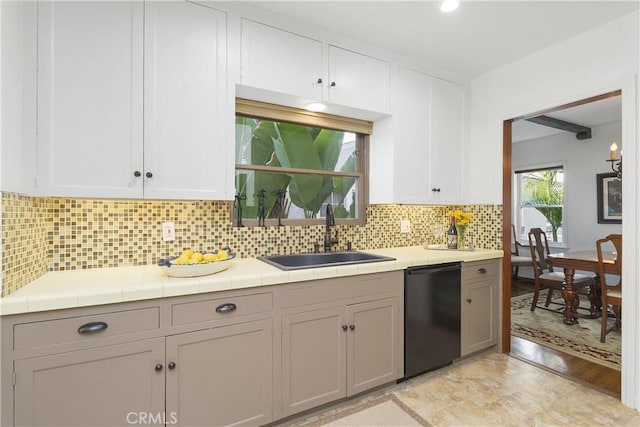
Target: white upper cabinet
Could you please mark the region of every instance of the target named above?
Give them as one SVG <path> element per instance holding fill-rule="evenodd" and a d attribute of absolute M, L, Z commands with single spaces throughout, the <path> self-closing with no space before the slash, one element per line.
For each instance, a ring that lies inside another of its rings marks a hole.
<path fill-rule="evenodd" d="M 241 48 L 241 84 L 261 88 L 312 99 L 321 99 L 323 86 L 322 42 L 246 19 L 242 19 Z"/>
<path fill-rule="evenodd" d="M 321 100 L 332 104 L 376 112 L 388 113 L 390 109 L 390 62 L 332 45 L 301 35 L 249 20 L 243 18 L 241 40 L 241 74 L 240 83 L 244 86 L 248 86 L 289 95 L 307 100 Z"/>
<path fill-rule="evenodd" d="M 39 2 L 38 99 L 38 156 L 39 194 L 57 196 L 192 199 L 224 199 L 228 168 L 226 150 L 226 14 L 213 9 L 187 2 Z"/>
<path fill-rule="evenodd" d="M 233 119 L 226 114 L 226 14 L 201 5 L 185 2 L 147 2 L 145 8 L 145 34 L 144 129 L 145 133 L 144 156 L 144 198 L 225 200 L 227 160 L 230 143 L 226 143 L 226 121 Z"/>
<path fill-rule="evenodd" d="M 328 49 L 328 62 L 329 68 L 328 95 L 327 100 L 332 103 L 373 111 L 384 112 L 389 111 L 390 87 L 390 63 L 385 61 L 330 45 Z"/>
<path fill-rule="evenodd" d="M 38 19 L 38 193 L 42 195 L 118 197 L 139 197 L 142 193 L 142 180 L 134 177 L 134 170 L 142 171 L 143 126 L 142 122 L 143 100 L 142 84 L 143 72 L 143 4 L 139 2 L 38 2 Z"/>
<path fill-rule="evenodd" d="M 463 87 L 422 73 L 400 67 L 398 73 L 397 106 L 394 112 L 394 201 L 398 203 L 417 204 L 428 203 L 461 203 L 463 198 L 462 189 L 465 92 Z"/>
<path fill-rule="evenodd" d="M 431 195 L 429 173 L 430 151 L 429 147 L 431 80 L 427 75 L 410 70 L 401 68 L 398 75 L 399 79 L 397 96 L 398 100 L 394 113 L 394 187 L 394 201 L 398 203 L 418 204 L 425 203 Z"/>
<path fill-rule="evenodd" d="M 463 180 L 464 132 L 464 126 L 465 92 L 462 86 L 441 79 L 433 78 L 432 83 L 431 95 L 430 146 L 430 177 L 431 189 L 437 189 L 432 193 L 437 202 L 444 203 L 453 203 L 462 202 L 463 196 L 462 184 Z"/>

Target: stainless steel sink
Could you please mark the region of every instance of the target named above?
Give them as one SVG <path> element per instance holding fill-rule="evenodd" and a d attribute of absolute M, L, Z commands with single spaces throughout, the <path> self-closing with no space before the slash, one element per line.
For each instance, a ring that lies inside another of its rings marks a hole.
<path fill-rule="evenodd" d="M 353 251 L 349 252 L 306 253 L 299 254 L 279 255 L 257 257 L 262 261 L 272 265 L 282 270 L 291 270 L 322 267 L 345 265 L 387 261 L 395 260 L 395 258 L 368 253 L 364 252 Z"/>

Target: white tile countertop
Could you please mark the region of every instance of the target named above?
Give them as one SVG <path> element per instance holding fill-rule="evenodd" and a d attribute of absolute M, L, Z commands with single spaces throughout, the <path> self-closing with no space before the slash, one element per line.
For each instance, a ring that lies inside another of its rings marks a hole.
<path fill-rule="evenodd" d="M 189 278 L 168 277 L 164 271 L 156 265 L 50 272 L 30 283 L 8 296 L 0 299 L 0 315 L 6 315 L 149 299 L 281 284 L 327 278 L 399 270 L 412 266 L 481 260 L 503 257 L 503 251 L 478 249 L 474 251 L 427 250 L 420 246 L 364 250 L 362 251 L 396 258 L 396 261 L 389 261 L 284 271 L 254 258 L 237 259 L 228 269 L 212 275 Z"/>

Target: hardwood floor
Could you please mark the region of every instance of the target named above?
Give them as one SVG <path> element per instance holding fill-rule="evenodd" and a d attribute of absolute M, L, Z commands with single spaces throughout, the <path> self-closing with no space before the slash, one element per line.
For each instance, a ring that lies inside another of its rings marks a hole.
<path fill-rule="evenodd" d="M 511 355 L 518 358 L 586 385 L 620 399 L 621 385 L 621 372 L 557 350 L 546 347 L 519 337 L 511 336 Z M 516 286 L 512 286 L 512 295 L 515 296 L 532 291 L 532 283 L 526 280 L 519 280 Z"/>
<path fill-rule="evenodd" d="M 621 372 L 541 345 L 512 335 L 511 340 L 511 355 L 521 360 L 526 361 L 563 376 L 586 385 L 620 399 L 621 381 Z"/>

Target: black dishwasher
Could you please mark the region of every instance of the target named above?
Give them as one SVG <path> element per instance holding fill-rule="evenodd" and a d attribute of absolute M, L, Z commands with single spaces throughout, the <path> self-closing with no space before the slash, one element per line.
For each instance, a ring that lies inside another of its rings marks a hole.
<path fill-rule="evenodd" d="M 403 380 L 446 365 L 460 357 L 461 345 L 461 322 L 460 318 L 461 306 L 460 263 L 449 263 L 436 265 L 406 268 L 405 273 L 405 287 L 404 302 L 405 306 L 404 331 L 404 375 Z"/>

